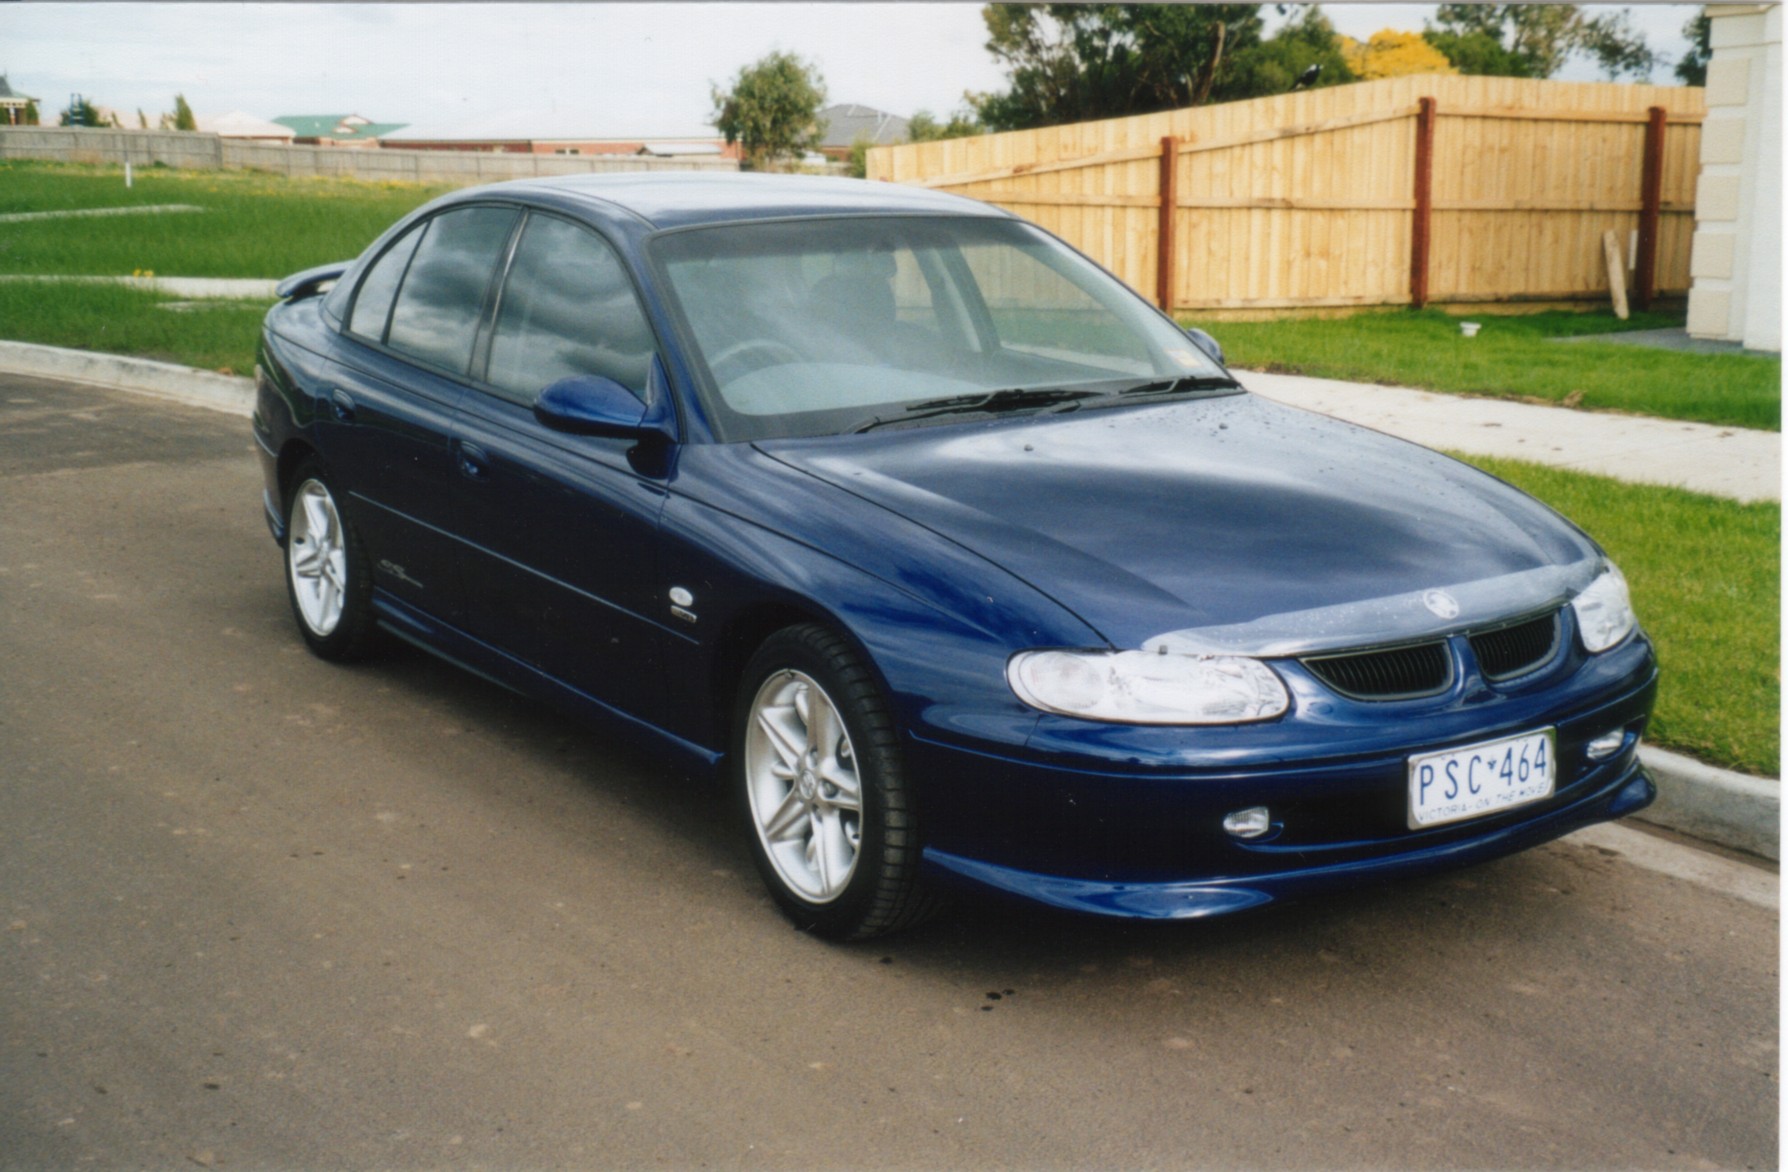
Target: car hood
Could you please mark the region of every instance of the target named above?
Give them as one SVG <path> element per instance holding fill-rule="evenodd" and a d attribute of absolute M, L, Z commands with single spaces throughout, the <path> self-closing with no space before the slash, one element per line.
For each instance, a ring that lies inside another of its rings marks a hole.
<path fill-rule="evenodd" d="M 1600 553 L 1589 539 L 1549 509 L 1496 479 L 1424 448 L 1332 419 L 1241 394 L 1187 401 L 756 444 L 764 454 L 973 550 L 1068 608 L 1117 647 L 1166 646 L 1194 652 L 1285 653 L 1411 638 L 1529 612 L 1564 600 L 1600 570 Z"/>

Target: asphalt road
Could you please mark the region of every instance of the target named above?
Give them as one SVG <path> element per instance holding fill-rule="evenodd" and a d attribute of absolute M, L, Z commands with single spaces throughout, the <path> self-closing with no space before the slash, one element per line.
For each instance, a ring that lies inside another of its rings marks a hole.
<path fill-rule="evenodd" d="M 0 379 L 0 1166 L 281 1167 L 1065 1167 L 1774 1168 L 1777 1163 L 1778 918 L 1771 908 L 1639 866 L 1609 849 L 1570 841 L 1448 877 L 1210 924 L 1133 927 L 971 903 L 915 933 L 863 946 L 832 947 L 791 931 L 762 897 L 741 838 L 710 791 L 553 714 L 410 650 L 347 670 L 311 659 L 291 628 L 244 420 L 32 380 Z"/>

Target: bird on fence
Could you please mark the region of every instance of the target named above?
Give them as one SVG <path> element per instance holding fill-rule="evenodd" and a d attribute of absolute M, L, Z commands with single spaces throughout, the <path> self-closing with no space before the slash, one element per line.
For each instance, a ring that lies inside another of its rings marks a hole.
<path fill-rule="evenodd" d="M 1314 84 L 1321 72 L 1322 66 L 1319 62 L 1310 66 L 1299 75 L 1291 89 L 1295 91 Z"/>

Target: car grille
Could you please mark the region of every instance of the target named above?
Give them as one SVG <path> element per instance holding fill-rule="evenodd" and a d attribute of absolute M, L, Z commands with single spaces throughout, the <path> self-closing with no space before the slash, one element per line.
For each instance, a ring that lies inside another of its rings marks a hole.
<path fill-rule="evenodd" d="M 1300 661 L 1317 677 L 1338 692 L 1356 699 L 1393 700 L 1430 696 L 1444 691 L 1452 681 L 1452 664 L 1444 639 L 1384 649 L 1307 658 Z M 1485 678 L 1499 682 L 1533 671 L 1551 658 L 1558 644 L 1560 630 L 1559 611 L 1466 635 Z"/>
<path fill-rule="evenodd" d="M 1326 684 L 1345 695 L 1361 699 L 1382 700 L 1413 698 L 1435 694 L 1446 689 L 1451 681 L 1451 661 L 1444 642 L 1437 641 L 1366 652 L 1302 659 L 1307 668 Z"/>
<path fill-rule="evenodd" d="M 1532 670 L 1550 658 L 1558 642 L 1559 618 L 1557 611 L 1549 614 L 1499 628 L 1471 634 L 1469 640 L 1481 670 L 1488 679 L 1498 681 L 1509 679 Z"/>

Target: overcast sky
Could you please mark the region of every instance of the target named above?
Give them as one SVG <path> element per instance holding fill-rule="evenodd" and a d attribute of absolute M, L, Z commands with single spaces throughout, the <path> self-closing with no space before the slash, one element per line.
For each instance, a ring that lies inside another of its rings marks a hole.
<path fill-rule="evenodd" d="M 494 112 L 531 116 L 540 123 L 538 134 L 699 135 L 711 113 L 710 84 L 728 82 L 740 67 L 775 49 L 792 51 L 818 65 L 834 102 L 858 102 L 905 116 L 921 108 L 943 115 L 960 105 L 963 92 L 1001 89 L 1003 78 L 987 52 L 979 5 L 947 3 L 715 4 L 74 4 L 0 3 L 0 66 L 15 90 L 42 98 L 48 122 L 75 92 L 127 114 L 143 108 L 153 123 L 181 92 L 201 117 L 239 110 L 265 118 L 294 114 L 350 112 L 431 129 L 455 126 Z M 1338 4 L 1322 6 L 1341 32 L 1363 39 L 1382 27 L 1419 29 L 1432 4 Z M 1696 5 L 1647 5 L 1633 10 L 1653 47 L 1673 60 L 1687 48 L 1680 31 Z M 1575 80 L 1598 80 L 1594 67 L 1577 63 L 1560 76 Z M 1667 66 L 1654 80 L 1672 82 Z"/>

